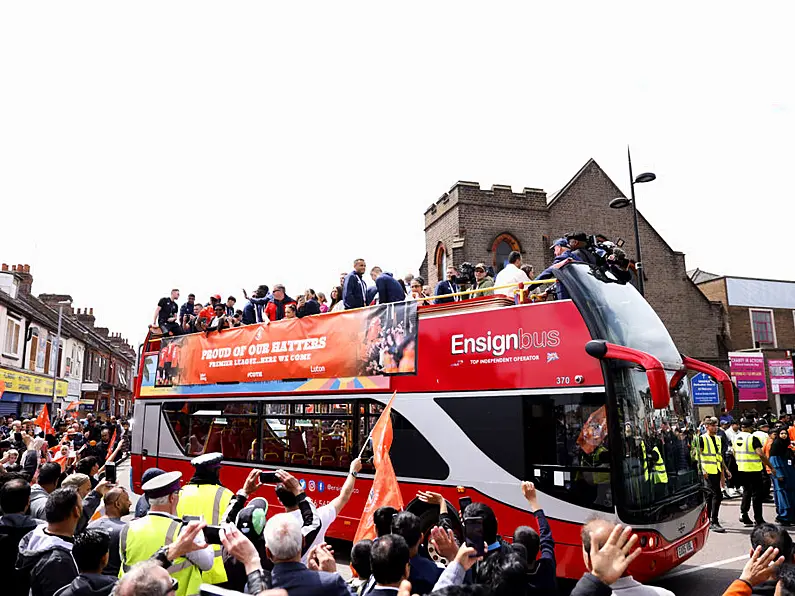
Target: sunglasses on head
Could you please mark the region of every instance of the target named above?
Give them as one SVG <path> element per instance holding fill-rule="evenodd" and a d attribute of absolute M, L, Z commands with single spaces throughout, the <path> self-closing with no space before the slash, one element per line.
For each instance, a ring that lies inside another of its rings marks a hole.
<path fill-rule="evenodd" d="M 170 579 L 170 585 L 168 589 L 164 594 L 163 596 L 166 596 L 172 592 L 176 592 L 177 591 L 179 587 L 179 583 L 177 579 L 172 577 Z"/>

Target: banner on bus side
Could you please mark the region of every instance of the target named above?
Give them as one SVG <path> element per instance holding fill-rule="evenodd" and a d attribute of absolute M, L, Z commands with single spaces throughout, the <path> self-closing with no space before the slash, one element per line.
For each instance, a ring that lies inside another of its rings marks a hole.
<path fill-rule="evenodd" d="M 382 305 L 350 311 L 254 325 L 214 332 L 193 334 L 163 339 L 157 362 L 155 386 L 160 387 L 238 382 L 244 383 L 290 379 L 344 377 L 371 375 L 416 374 L 417 303 L 413 301 Z"/>

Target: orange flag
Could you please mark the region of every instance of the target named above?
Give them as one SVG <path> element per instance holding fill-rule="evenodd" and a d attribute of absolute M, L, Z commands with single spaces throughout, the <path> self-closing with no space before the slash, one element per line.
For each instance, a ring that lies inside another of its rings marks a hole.
<path fill-rule="evenodd" d="M 2 396 L 5 391 L 5 381 L 0 380 L 0 397 L 2 397 Z"/>
<path fill-rule="evenodd" d="M 79 400 L 69 402 L 65 410 L 66 412 L 74 410 L 77 410 L 79 406 Z"/>
<path fill-rule="evenodd" d="M 391 506 L 398 510 L 402 510 L 404 505 L 389 453 L 393 438 L 393 431 L 391 417 L 391 408 L 395 395 L 394 393 L 371 432 L 374 452 L 374 464 L 376 469 L 372 487 L 366 502 L 353 542 L 368 538 L 373 540 L 376 536 L 373 515 L 378 508 L 385 506 Z"/>
<path fill-rule="evenodd" d="M 38 426 L 40 427 L 45 435 L 51 434 L 54 435 L 55 431 L 51 425 L 49 417 L 48 408 L 45 403 L 42 410 L 37 417 L 34 422 Z"/>
<path fill-rule="evenodd" d="M 106 456 L 106 459 L 110 458 L 110 457 L 113 452 L 116 439 L 116 430 L 114 430 L 114 432 L 109 444 Z"/>
<path fill-rule="evenodd" d="M 606 439 L 608 432 L 606 412 L 606 406 L 602 406 L 591 414 L 582 429 L 576 441 L 577 445 L 581 448 L 584 453 L 589 454 L 593 453 Z"/>

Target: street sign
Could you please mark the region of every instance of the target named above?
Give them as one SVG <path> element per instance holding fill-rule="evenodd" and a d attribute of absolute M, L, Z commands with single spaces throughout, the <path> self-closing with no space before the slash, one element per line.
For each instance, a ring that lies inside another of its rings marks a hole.
<path fill-rule="evenodd" d="M 691 380 L 692 395 L 694 405 L 719 405 L 720 402 L 718 385 L 706 373 L 697 373 Z"/>

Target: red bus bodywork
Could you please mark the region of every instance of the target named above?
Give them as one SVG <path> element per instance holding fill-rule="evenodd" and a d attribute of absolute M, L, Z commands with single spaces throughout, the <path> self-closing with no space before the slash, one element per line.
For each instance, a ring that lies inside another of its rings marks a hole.
<path fill-rule="evenodd" d="M 513 305 L 513 301 L 497 296 L 420 309 L 417 375 L 373 378 L 364 386 L 349 379 L 337 383 L 337 389 L 305 390 L 301 385 L 282 388 L 269 386 L 267 394 L 248 384 L 197 389 L 195 393 L 183 386 L 178 394 L 142 386 L 142 373 L 145 356 L 157 354 L 160 341 L 148 337 L 136 382 L 136 403 L 132 462 L 134 490 L 139 493 L 141 472 L 150 467 L 182 471 L 184 479 L 192 476 L 191 456 L 176 454 L 173 448 L 163 449 L 169 433 L 165 419 L 160 419 L 158 452 L 143 455 L 140 436 L 145 427 L 139 419 L 145 406 L 163 401 L 213 398 L 217 400 L 250 399 L 329 398 L 338 395 L 374 394 L 385 403 L 393 392 L 420 400 L 426 395 L 542 389 L 579 391 L 589 388 L 605 390 L 602 362 L 584 352 L 586 344 L 593 339 L 576 305 L 570 300 Z M 424 506 L 415 499 L 418 490 L 439 491 L 452 506 L 462 495 L 488 504 L 496 513 L 501 534 L 508 536 L 519 524 L 537 527 L 522 498 L 517 479 L 511 495 L 504 480 L 495 481 L 493 492 L 488 479 L 475 479 L 453 475 L 441 483 L 398 478 L 407 509 Z M 642 554 L 630 571 L 642 580 L 663 574 L 700 550 L 706 541 L 709 525 L 703 505 L 678 521 L 635 528 L 647 539 Z M 539 495 L 550 523 L 556 545 L 558 576 L 578 579 L 585 570 L 581 550 L 580 531 L 588 513 L 579 507 L 575 520 L 558 508 L 559 500 Z M 305 483 L 307 494 L 319 505 L 330 502 L 339 492 L 346 473 L 285 465 L 284 467 Z M 330 537 L 352 540 L 373 478 L 365 473 L 357 481 L 355 491 L 349 504 L 327 532 Z M 222 483 L 233 491 L 241 488 L 250 468 L 274 469 L 263 463 L 227 462 L 221 472 Z M 518 338 L 509 340 L 510 350 L 479 350 L 477 338 L 493 339 L 512 335 Z M 271 487 L 262 487 L 257 495 L 266 497 L 273 512 L 282 511 Z M 434 445 L 434 436 L 424 435 Z"/>

